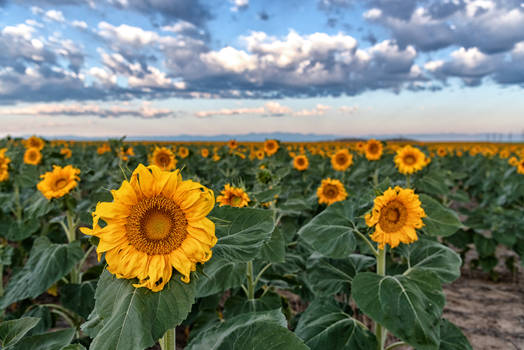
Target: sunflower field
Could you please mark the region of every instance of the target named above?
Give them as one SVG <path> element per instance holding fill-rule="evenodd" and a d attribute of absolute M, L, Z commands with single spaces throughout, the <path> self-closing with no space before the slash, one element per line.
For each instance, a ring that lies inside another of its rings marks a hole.
<path fill-rule="evenodd" d="M 524 144 L 382 142 L 377 140 L 315 143 L 282 143 L 272 139 L 261 143 L 155 143 L 112 140 L 105 142 L 46 141 L 35 136 L 25 140 L 6 138 L 0 140 L 0 348 L 16 350 L 69 350 L 212 349 L 299 350 L 375 349 L 460 350 L 473 349 L 460 328 L 442 316 L 446 300 L 442 286 L 459 279 L 468 251 L 476 251 L 475 258 L 468 262 L 469 268 L 481 270 L 493 280 L 499 278 L 495 267 L 501 263 L 515 271 L 524 260 Z M 496 249 L 511 251 L 511 257 L 501 262 Z"/>

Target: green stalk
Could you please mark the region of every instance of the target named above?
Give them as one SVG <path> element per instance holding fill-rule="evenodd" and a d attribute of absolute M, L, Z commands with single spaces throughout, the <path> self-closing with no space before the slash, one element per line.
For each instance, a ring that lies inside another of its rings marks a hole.
<path fill-rule="evenodd" d="M 159 340 L 159 344 L 160 344 L 162 350 L 176 350 L 176 328 L 171 328 L 166 331 L 163 337 Z"/>
<path fill-rule="evenodd" d="M 20 192 L 18 184 L 15 181 L 14 186 L 14 195 L 15 199 L 16 209 L 14 212 L 15 215 L 18 223 L 19 225 L 22 221 L 22 209 L 20 201 Z"/>
<path fill-rule="evenodd" d="M 387 329 L 382 327 L 377 321 L 375 329 L 375 333 L 378 345 L 376 350 L 383 350 L 384 348 L 386 338 L 387 334 Z M 386 245 L 383 249 L 379 249 L 379 254 L 377 258 L 377 274 L 381 276 L 385 276 L 386 270 Z"/>
<path fill-rule="evenodd" d="M 253 263 L 254 262 L 250 261 L 247 264 L 247 296 L 249 300 L 254 300 L 255 286 L 255 284 L 253 278 Z"/>
<path fill-rule="evenodd" d="M 409 188 L 411 187 L 410 182 L 410 175 L 412 174 L 407 174 L 406 177 L 406 187 Z"/>
<path fill-rule="evenodd" d="M 74 213 L 68 209 L 66 213 L 66 218 L 67 224 L 61 223 L 67 237 L 69 243 L 75 242 L 76 238 L 76 222 L 74 217 Z M 70 273 L 70 283 L 77 284 L 81 283 L 80 269 L 80 265 L 76 265 L 78 266 L 74 266 Z"/>
<path fill-rule="evenodd" d="M 0 264 L 0 297 L 2 297 L 4 293 L 3 282 L 3 264 Z"/>

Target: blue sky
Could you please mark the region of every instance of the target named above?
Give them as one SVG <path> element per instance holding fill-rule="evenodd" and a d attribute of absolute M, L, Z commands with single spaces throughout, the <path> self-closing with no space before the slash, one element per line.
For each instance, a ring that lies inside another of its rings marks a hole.
<path fill-rule="evenodd" d="M 524 124 L 524 0 L 269 0 L 263 1 L 245 0 L 214 1 L 210 0 L 0 0 L 0 135 L 95 136 L 153 136 L 187 134 L 199 135 L 286 132 L 333 134 L 352 136 L 375 134 L 402 135 L 428 133 L 520 133 Z"/>

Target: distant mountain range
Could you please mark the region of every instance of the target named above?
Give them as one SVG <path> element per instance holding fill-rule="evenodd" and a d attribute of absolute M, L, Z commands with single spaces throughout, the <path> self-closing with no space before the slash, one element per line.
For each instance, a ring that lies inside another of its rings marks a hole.
<path fill-rule="evenodd" d="M 327 134 L 308 134 L 294 133 L 276 132 L 274 133 L 223 134 L 208 136 L 210 135 L 185 135 L 187 134 L 168 136 L 128 136 L 124 139 L 128 141 L 184 141 L 188 142 L 197 141 L 209 142 L 224 141 L 234 139 L 238 141 L 251 142 L 256 142 L 263 141 L 267 139 L 275 139 L 286 142 L 313 142 L 343 140 L 357 140 L 374 138 L 382 140 L 396 140 L 400 139 L 404 140 L 421 141 L 470 141 L 493 142 L 524 142 L 524 136 L 517 134 L 487 133 L 459 133 L 405 134 L 373 134 L 356 136 Z M 60 139 L 84 141 L 93 140 L 107 140 L 109 137 L 83 137 L 72 135 L 63 135 L 59 136 L 44 136 L 48 139 Z M 119 138 L 123 136 L 115 136 L 114 138 Z"/>

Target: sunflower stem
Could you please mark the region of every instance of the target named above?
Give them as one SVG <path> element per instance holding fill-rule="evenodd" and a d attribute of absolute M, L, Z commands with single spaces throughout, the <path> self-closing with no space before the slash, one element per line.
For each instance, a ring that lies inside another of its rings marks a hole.
<path fill-rule="evenodd" d="M 365 235 L 363 234 L 354 226 L 354 232 L 358 234 L 366 243 L 371 250 L 373 254 L 377 259 L 379 255 L 379 251 L 377 251 L 377 250 Z"/>
<path fill-rule="evenodd" d="M 164 335 L 159 341 L 162 350 L 176 350 L 176 328 L 171 328 L 166 331 Z"/>
<path fill-rule="evenodd" d="M 386 338 L 387 334 L 387 329 L 377 322 L 375 326 L 375 333 L 377 341 L 378 347 L 377 345 L 377 350 L 383 350 L 384 348 Z M 386 245 L 383 249 L 379 249 L 379 254 L 377 258 L 377 274 L 381 276 L 385 276 L 386 270 Z"/>
<path fill-rule="evenodd" d="M 14 184 L 14 195 L 16 207 L 14 213 L 16 217 L 18 224 L 20 224 L 22 220 L 22 209 L 20 201 L 20 190 L 18 185 L 15 181 Z"/>
<path fill-rule="evenodd" d="M 74 216 L 74 214 L 69 208 L 66 212 L 66 218 L 67 224 L 62 224 L 66 234 L 69 243 L 75 242 L 76 238 L 76 222 Z M 80 269 L 80 265 L 78 265 L 73 267 L 70 273 L 70 283 L 74 284 L 78 284 L 81 282 Z"/>
<path fill-rule="evenodd" d="M 372 180 L 373 180 L 374 187 L 378 187 L 379 183 L 379 168 L 376 168 L 373 174 Z"/>
<path fill-rule="evenodd" d="M 411 174 L 407 174 L 406 177 L 406 186 L 407 188 L 411 188 L 410 177 Z"/>
<path fill-rule="evenodd" d="M 253 263 L 254 262 L 250 261 L 247 264 L 247 273 L 246 271 L 247 277 L 247 293 L 249 301 L 254 299 L 255 288 L 255 284 L 253 278 Z"/>
<path fill-rule="evenodd" d="M 2 297 L 4 293 L 3 282 L 3 264 L 0 264 L 0 297 Z"/>

